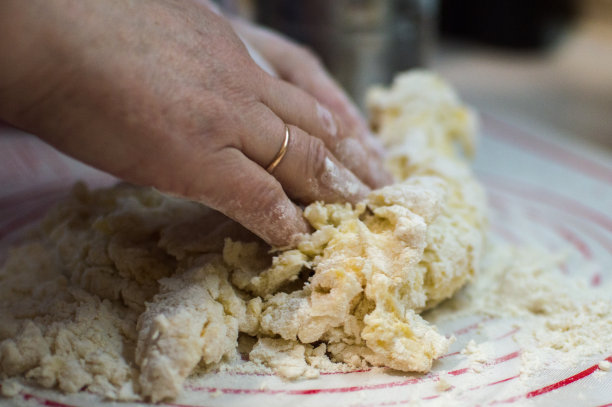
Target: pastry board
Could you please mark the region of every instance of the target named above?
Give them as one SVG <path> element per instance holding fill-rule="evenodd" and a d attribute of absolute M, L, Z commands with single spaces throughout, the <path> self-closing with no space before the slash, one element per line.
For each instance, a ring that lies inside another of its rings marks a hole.
<path fill-rule="evenodd" d="M 339 373 L 323 373 L 318 379 L 287 382 L 273 375 L 217 372 L 187 384 L 182 395 L 175 401 L 158 405 L 179 407 L 256 406 L 372 407 L 420 405 L 426 406 L 445 405 L 487 406 L 492 405 L 565 405 L 612 406 L 612 372 L 603 373 L 597 364 L 606 359 L 612 362 L 612 354 L 595 355 L 568 369 L 548 369 L 526 383 L 519 376 L 521 365 L 521 349 L 513 338 L 521 322 L 470 314 L 439 326 L 440 332 L 457 337 L 447 354 L 434 363 L 433 371 L 425 375 L 409 374 L 378 368 Z M 485 185 L 490 205 L 490 231 L 492 239 L 520 246 L 536 246 L 569 253 L 565 269 L 566 273 L 582 273 L 593 287 L 611 284 L 612 278 L 612 153 L 595 150 L 575 140 L 547 136 L 489 115 L 483 115 L 479 151 L 474 166 L 477 176 Z M 39 219 L 49 207 L 62 198 L 77 179 L 85 180 L 91 186 L 111 185 L 115 179 L 64 156 L 35 138 L 8 127 L 0 127 L 0 260 L 5 257 L 7 249 L 19 230 Z M 116 403 L 103 402 L 86 393 L 63 395 L 55 391 L 26 387 L 13 399 L 0 399 L 0 406 L 26 405 L 37 406 L 145 406 L 145 403 Z M 460 352 L 472 338 L 477 342 L 487 341 L 493 344 L 495 355 L 486 361 L 484 370 L 477 372 L 469 367 L 467 357 Z M 449 401 L 444 389 L 460 388 Z"/>

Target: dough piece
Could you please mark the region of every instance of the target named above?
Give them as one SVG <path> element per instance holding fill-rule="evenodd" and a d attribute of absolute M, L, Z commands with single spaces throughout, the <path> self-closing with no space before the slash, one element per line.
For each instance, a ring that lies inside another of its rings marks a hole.
<path fill-rule="evenodd" d="M 147 306 L 147 310 L 140 316 L 138 323 L 139 336 L 136 351 L 136 361 L 140 367 L 140 377 L 141 393 L 155 402 L 168 398 L 173 398 L 180 392 L 184 380 L 200 361 L 209 364 L 219 363 L 224 356 L 230 358 L 235 354 L 239 325 L 245 318 L 245 304 L 235 293 L 228 281 L 228 272 L 219 259 L 203 259 L 198 263 L 204 263 L 174 277 L 160 281 L 162 289 Z"/>
<path fill-rule="evenodd" d="M 266 335 L 278 335 L 284 339 L 310 343 L 322 340 L 332 345 L 338 343 L 357 345 L 362 347 L 329 346 L 329 350 L 337 360 L 354 362 L 356 354 L 373 365 L 387 366 L 406 371 L 429 371 L 432 360 L 444 353 L 451 342 L 415 314 L 450 295 L 462 285 L 473 272 L 469 258 L 455 263 L 445 263 L 434 270 L 423 256 L 427 247 L 433 259 L 441 251 L 451 257 L 466 257 L 468 250 L 479 251 L 483 236 L 476 231 L 466 238 L 466 245 L 461 245 L 463 237 L 452 235 L 445 237 L 431 232 L 427 225 L 453 222 L 442 210 L 446 201 L 446 183 L 439 177 L 412 177 L 407 181 L 373 192 L 365 203 L 357 206 L 312 204 L 304 212 L 313 226 L 326 233 L 328 241 L 317 252 L 307 237 L 301 245 L 310 248 L 314 273 L 305 288 L 289 293 L 278 293 L 264 301 L 261 322 L 261 332 Z M 430 285 L 444 291 L 430 296 Z M 430 272 L 445 267 L 440 273 Z M 343 355 L 345 348 L 351 355 Z"/>
<path fill-rule="evenodd" d="M 271 367 L 278 374 L 288 379 L 307 378 L 315 378 L 319 376 L 319 371 L 309 365 L 306 361 L 307 348 L 312 353 L 312 346 L 300 344 L 294 341 L 287 341 L 282 339 L 260 338 L 249 355 L 251 361 L 264 364 Z"/>
<path fill-rule="evenodd" d="M 332 357 L 338 360 L 359 365 L 364 360 L 373 365 L 381 365 L 407 371 L 429 371 L 433 360 L 446 351 L 450 342 L 416 314 L 452 296 L 478 269 L 486 225 L 486 200 L 482 189 L 454 146 L 455 140 L 461 140 L 468 153 L 472 153 L 476 119 L 473 113 L 461 105 L 453 91 L 439 78 L 423 72 L 414 72 L 397 77 L 391 89 L 375 89 L 370 96 L 369 105 L 374 114 L 373 123 L 391 154 L 387 165 L 399 181 L 394 185 L 372 192 L 365 202 L 353 208 L 348 205 L 316 203 L 306 208 L 305 215 L 317 231 L 300 242 L 298 249 L 309 258 L 303 263 L 314 271 L 304 288 L 290 293 L 278 293 L 264 301 L 260 333 L 308 343 L 324 340 Z"/>

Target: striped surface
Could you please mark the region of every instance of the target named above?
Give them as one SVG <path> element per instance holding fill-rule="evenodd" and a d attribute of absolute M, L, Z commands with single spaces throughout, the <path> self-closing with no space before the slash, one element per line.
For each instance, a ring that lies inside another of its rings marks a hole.
<path fill-rule="evenodd" d="M 333 406 L 372 407 L 418 405 L 448 405 L 449 401 L 440 387 L 441 379 L 450 389 L 463 389 L 453 393 L 452 405 L 474 406 L 532 404 L 547 406 L 562 405 L 612 406 L 612 372 L 603 375 L 596 366 L 603 359 L 612 360 L 612 355 L 599 355 L 568 370 L 548 370 L 527 383 L 519 377 L 521 350 L 512 337 L 520 328 L 520 322 L 474 315 L 447 323 L 439 328 L 446 334 L 454 334 L 458 339 L 435 365 L 432 372 L 425 375 L 399 374 L 383 369 L 364 369 L 351 372 L 323 374 L 319 379 L 287 383 L 272 375 L 215 373 L 188 385 L 180 399 L 166 405 L 179 407 L 252 406 Z M 612 281 L 612 156 L 591 151 L 574 142 L 549 139 L 531 134 L 492 117 L 484 117 L 480 154 L 475 164 L 476 172 L 487 188 L 492 210 L 492 232 L 497 238 L 511 243 L 542 246 L 554 250 L 570 250 L 564 271 L 568 273 L 586 273 L 591 285 L 596 286 Z M 6 128 L 0 128 L 0 160 L 2 164 L 0 202 L 0 257 L 15 236 L 14 232 L 38 218 L 55 202 L 63 196 L 75 179 L 84 179 L 96 185 L 109 184 L 113 179 L 60 155 L 35 139 Z M 1 407 L 25 402 L 30 405 L 63 407 L 92 405 L 91 396 L 84 394 L 64 396 L 55 392 L 27 388 L 14 400 L 0 400 Z M 495 354 L 479 374 L 471 370 L 465 356 L 460 353 L 470 339 L 480 342 L 487 340 L 495 346 Z M 127 403 L 123 406 L 135 406 L 140 404 Z"/>

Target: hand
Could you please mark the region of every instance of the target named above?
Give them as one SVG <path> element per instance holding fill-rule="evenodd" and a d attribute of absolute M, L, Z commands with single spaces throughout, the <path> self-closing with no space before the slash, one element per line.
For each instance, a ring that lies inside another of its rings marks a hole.
<path fill-rule="evenodd" d="M 372 187 L 380 187 L 388 184 L 393 180 L 382 166 L 384 150 L 380 143 L 369 131 L 367 124 L 357 108 L 328 73 L 316 55 L 307 48 L 300 46 L 272 30 L 257 26 L 238 18 L 231 18 L 231 22 L 236 32 L 260 53 L 281 78 L 305 91 L 333 112 L 335 117 L 341 124 L 344 136 L 337 138 L 330 148 L 340 161 Z"/>
<path fill-rule="evenodd" d="M 0 5 L 0 26 L 4 27 L 0 41 L 0 117 L 10 123 L 36 134 L 67 154 L 133 183 L 153 186 L 161 190 L 205 203 L 239 222 L 272 245 L 281 246 L 293 243 L 296 235 L 310 230 L 300 210 L 291 199 L 305 204 L 316 200 L 356 202 L 370 191 L 365 182 L 374 188 L 383 184 L 375 166 L 353 164 L 351 157 L 370 157 L 362 140 L 354 143 L 352 126 L 338 119 L 312 96 L 299 88 L 265 73 L 253 61 L 227 21 L 200 3 L 183 0 L 153 0 L 141 1 L 115 0 L 4 0 Z M 275 157 L 284 139 L 285 123 L 289 125 L 291 136 L 287 154 L 273 173 L 269 175 L 265 168 Z M 323 97 L 323 102 L 335 107 L 334 102 Z"/>

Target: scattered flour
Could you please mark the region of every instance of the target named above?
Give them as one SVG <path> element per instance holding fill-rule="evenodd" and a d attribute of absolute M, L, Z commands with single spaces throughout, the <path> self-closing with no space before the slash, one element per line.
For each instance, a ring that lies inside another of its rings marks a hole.
<path fill-rule="evenodd" d="M 555 370 L 572 369 L 587 359 L 602 355 L 607 356 L 612 353 L 612 342 L 604 338 L 612 338 L 612 305 L 609 287 L 595 288 L 580 279 L 564 275 L 559 269 L 564 257 L 537 249 L 497 245 L 488 247 L 482 261 L 482 270 L 478 278 L 449 301 L 428 314 L 427 319 L 434 324 L 465 315 L 487 315 L 502 319 L 519 321 L 518 330 L 512 337 L 521 349 L 521 378 L 529 380 L 545 370 Z M 479 365 L 493 356 L 494 344 L 486 341 L 478 344 L 471 340 L 461 352 L 469 358 L 471 368 L 479 369 Z"/>

